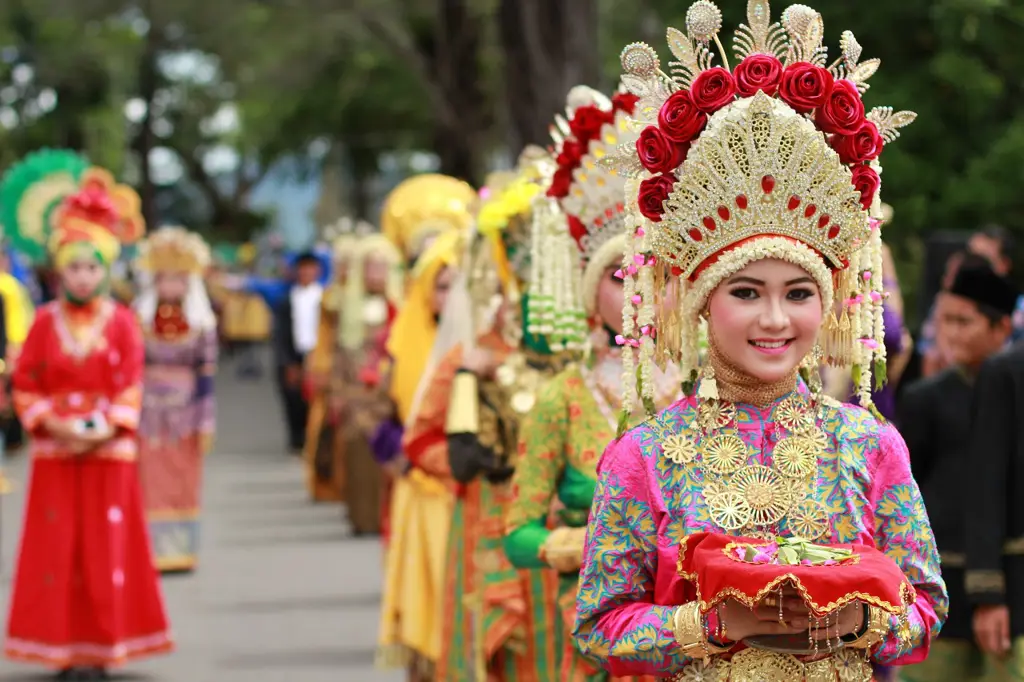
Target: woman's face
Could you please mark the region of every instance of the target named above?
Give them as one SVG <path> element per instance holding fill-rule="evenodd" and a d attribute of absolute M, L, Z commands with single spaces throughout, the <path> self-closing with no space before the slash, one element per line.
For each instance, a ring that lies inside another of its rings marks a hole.
<path fill-rule="evenodd" d="M 821 296 L 817 283 L 803 268 L 782 260 L 764 259 L 750 264 L 720 284 L 709 298 L 709 328 L 716 348 L 733 363 L 752 376 L 767 382 L 778 381 L 791 374 L 814 346 L 823 317 Z"/>
<path fill-rule="evenodd" d="M 374 254 L 366 257 L 363 268 L 364 286 L 366 292 L 373 295 L 382 295 L 386 293 L 389 270 L 389 265 L 386 259 L 382 256 Z"/>
<path fill-rule="evenodd" d="M 431 311 L 436 319 L 444 309 L 448 294 L 454 275 L 454 270 L 446 266 L 439 271 L 434 281 L 434 286 L 431 299 Z"/>
<path fill-rule="evenodd" d="M 73 260 L 64 267 L 60 274 L 64 290 L 73 299 L 83 301 L 93 297 L 99 290 L 107 275 L 106 268 L 94 257 L 81 257 Z"/>
<path fill-rule="evenodd" d="M 154 284 L 159 300 L 164 302 L 179 303 L 183 301 L 188 291 L 188 276 L 183 273 L 157 273 L 154 279 Z"/>
<path fill-rule="evenodd" d="M 623 323 L 623 280 L 615 276 L 618 266 L 613 265 L 608 267 L 602 275 L 597 288 L 596 296 L 595 311 L 601 322 L 617 334 L 621 334 Z"/>

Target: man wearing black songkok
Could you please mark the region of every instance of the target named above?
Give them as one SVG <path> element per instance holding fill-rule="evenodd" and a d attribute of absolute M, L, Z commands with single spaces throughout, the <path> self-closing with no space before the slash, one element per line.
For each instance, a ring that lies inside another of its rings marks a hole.
<path fill-rule="evenodd" d="M 978 586 L 969 568 L 968 517 L 976 514 L 978 499 L 990 493 L 971 493 L 966 483 L 988 454 L 977 451 L 972 435 L 972 402 L 982 366 L 1005 347 L 1012 332 L 1011 318 L 1018 294 L 1010 281 L 995 273 L 987 263 L 972 260 L 961 267 L 949 289 L 941 293 L 938 303 L 939 324 L 944 324 L 955 364 L 942 372 L 908 385 L 898 403 L 898 426 L 908 445 L 914 476 L 920 486 L 939 550 L 950 599 L 949 618 L 926 663 L 905 669 L 902 676 L 909 682 L 937 682 L 941 680 L 985 682 L 1005 679 L 1005 662 L 986 654 L 975 645 L 972 624 L 972 594 Z"/>

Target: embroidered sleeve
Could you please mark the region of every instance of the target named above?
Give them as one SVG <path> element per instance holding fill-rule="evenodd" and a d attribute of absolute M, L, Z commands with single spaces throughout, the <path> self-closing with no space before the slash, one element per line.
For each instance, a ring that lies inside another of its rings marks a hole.
<path fill-rule="evenodd" d="M 135 431 L 138 427 L 141 410 L 144 357 L 144 348 L 141 330 L 135 317 L 126 311 L 115 324 L 108 325 L 108 341 L 118 350 L 119 366 L 115 369 L 116 379 L 116 390 L 108 414 L 111 424 L 128 431 Z"/>
<path fill-rule="evenodd" d="M 436 368 L 415 415 L 405 433 L 403 445 L 406 454 L 411 464 L 434 476 L 448 478 L 451 474 L 448 457 L 446 426 L 450 391 L 455 374 L 461 362 L 462 352 L 460 347 L 455 347 L 445 356 Z"/>
<path fill-rule="evenodd" d="M 658 538 L 645 463 L 635 442 L 627 436 L 609 446 L 600 462 L 598 486 L 591 512 L 577 599 L 578 613 L 574 633 L 578 650 L 616 677 L 639 675 L 668 675 L 680 670 L 691 660 L 682 654 L 673 632 L 674 616 L 678 607 L 654 604 Z"/>
<path fill-rule="evenodd" d="M 938 634 L 946 618 L 948 607 L 948 596 L 941 574 L 937 548 L 918 486 L 911 474 L 909 456 L 903 439 L 892 425 L 884 426 L 880 436 L 878 462 L 874 475 L 870 502 L 875 511 L 875 545 L 898 563 L 916 591 L 916 601 L 911 607 L 907 623 L 902 625 L 895 616 L 891 620 L 889 633 L 873 656 L 880 663 L 898 662 L 903 665 L 921 662 L 927 657 L 931 642 Z"/>
<path fill-rule="evenodd" d="M 27 335 L 14 370 L 12 379 L 13 387 L 12 393 L 14 408 L 24 429 L 30 432 L 38 432 L 41 423 L 51 411 L 53 406 L 52 402 L 47 396 L 47 388 L 44 384 L 44 373 L 45 359 L 48 349 L 44 347 L 52 321 L 51 311 L 45 310 L 34 321 Z"/>
<path fill-rule="evenodd" d="M 216 411 L 214 385 L 217 367 L 219 349 L 216 331 L 211 329 L 203 332 L 199 336 L 197 342 L 199 344 L 197 356 L 198 363 L 197 372 L 196 394 L 195 398 L 197 405 L 197 426 L 200 433 L 211 434 L 215 431 Z"/>
<path fill-rule="evenodd" d="M 550 532 L 545 523 L 552 500 L 556 494 L 559 476 L 564 466 L 564 455 L 569 429 L 566 389 L 563 373 L 546 384 L 539 394 L 536 403 L 521 426 L 513 479 L 513 501 L 506 515 L 506 553 L 513 564 L 521 568 L 539 568 L 546 565 L 539 554 Z"/>

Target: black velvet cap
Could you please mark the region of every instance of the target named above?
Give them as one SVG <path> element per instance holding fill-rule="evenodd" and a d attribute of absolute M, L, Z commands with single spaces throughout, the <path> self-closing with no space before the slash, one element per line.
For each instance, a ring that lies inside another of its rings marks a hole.
<path fill-rule="evenodd" d="M 986 306 L 1002 314 L 1011 315 L 1015 310 L 1019 293 L 1015 286 L 1006 278 L 995 273 L 988 264 L 973 264 L 961 266 L 948 293 L 968 299 L 978 304 Z"/>

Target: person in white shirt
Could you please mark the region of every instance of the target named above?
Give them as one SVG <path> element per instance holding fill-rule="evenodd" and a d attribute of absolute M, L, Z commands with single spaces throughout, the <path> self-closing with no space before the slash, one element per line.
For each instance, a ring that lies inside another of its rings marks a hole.
<path fill-rule="evenodd" d="M 279 386 L 287 424 L 289 449 L 294 453 L 301 453 L 304 444 L 305 430 L 308 414 L 308 403 L 302 384 L 304 358 L 316 345 L 323 288 L 321 281 L 321 263 L 316 254 L 311 252 L 298 255 L 293 266 L 293 283 L 275 311 L 275 323 L 274 346 Z"/>

